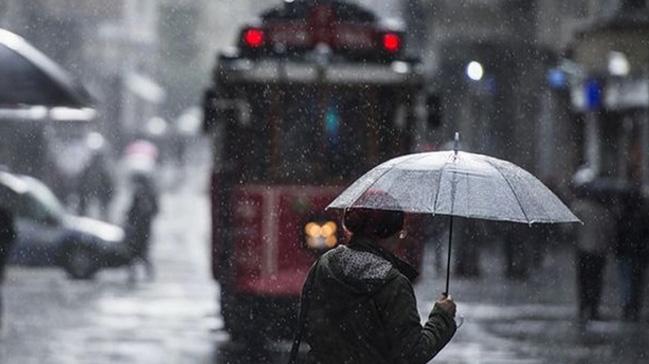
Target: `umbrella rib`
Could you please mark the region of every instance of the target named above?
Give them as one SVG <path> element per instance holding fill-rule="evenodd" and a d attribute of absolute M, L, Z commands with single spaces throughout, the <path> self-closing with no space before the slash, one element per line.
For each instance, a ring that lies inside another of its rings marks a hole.
<path fill-rule="evenodd" d="M 504 179 L 515 198 L 518 203 L 520 209 L 528 224 L 530 223 L 530 220 L 525 211 L 523 208 L 520 198 L 518 196 L 509 180 L 506 178 L 504 174 L 496 164 L 492 163 L 489 159 L 485 158 L 484 161 L 485 161 L 495 169 L 503 178 Z"/>
<path fill-rule="evenodd" d="M 437 205 L 439 193 L 441 188 L 440 187 L 442 177 L 444 168 L 448 165 L 449 162 L 446 162 L 442 168 L 440 168 L 439 179 L 438 178 L 437 189 L 435 195 L 435 199 L 433 205 L 433 209 L 432 213 L 435 214 L 437 210 Z"/>
<path fill-rule="evenodd" d="M 357 201 L 369 190 L 374 186 L 377 181 L 390 171 L 390 168 L 386 168 L 384 172 L 379 175 L 374 181 L 357 196 L 349 206 L 349 208 L 352 208 Z"/>

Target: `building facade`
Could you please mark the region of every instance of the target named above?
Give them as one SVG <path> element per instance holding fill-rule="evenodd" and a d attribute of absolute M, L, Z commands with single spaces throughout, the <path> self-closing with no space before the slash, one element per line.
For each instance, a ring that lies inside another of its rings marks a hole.
<path fill-rule="evenodd" d="M 157 27 L 158 23 L 157 0 L 86 1 L 58 0 L 3 0 L 0 10 L 0 26 L 19 34 L 60 64 L 84 83 L 96 99 L 96 106 L 99 113 L 96 128 L 115 142 L 124 135 L 136 131 L 145 120 L 156 115 L 162 92 L 155 79 L 158 48 Z"/>
<path fill-rule="evenodd" d="M 601 26 L 621 12 L 643 14 L 647 2 L 642 0 L 519 0 L 395 0 L 389 1 L 357 0 L 384 16 L 402 20 L 407 26 L 409 51 L 421 58 L 429 74 L 431 88 L 442 96 L 443 120 L 440 128 L 430 131 L 437 146 L 443 146 L 457 129 L 461 132 L 466 149 L 506 158 L 524 166 L 552 185 L 567 186 L 576 168 L 594 155 L 595 145 L 583 146 L 584 132 L 580 126 L 580 113 L 573 105 L 574 92 L 559 80 L 548 80 L 549 72 L 558 67 L 563 71 L 564 59 L 570 59 L 580 72 L 598 75 L 607 70 L 610 50 L 605 44 L 620 41 L 632 48 L 622 52 L 634 66 L 631 74 L 644 72 L 634 64 L 642 64 L 643 34 L 634 28 L 624 30 L 620 24 L 637 23 L 638 19 L 616 18 L 617 25 Z M 201 92 L 208 83 L 217 53 L 233 45 L 241 25 L 254 19 L 260 11 L 281 1 L 223 0 L 117 0 L 113 1 L 33 0 L 1 0 L 0 5 L 0 25 L 22 35 L 83 80 L 97 98 L 100 118 L 99 129 L 115 140 L 140 131 L 151 118 L 159 116 L 172 121 L 200 100 Z M 574 84 L 574 68 L 566 76 Z"/>
<path fill-rule="evenodd" d="M 581 152 L 582 160 L 597 176 L 611 178 L 647 188 L 649 184 L 649 6 L 648 1 L 628 0 L 603 2 L 593 22 L 578 31 L 566 49 L 569 57 L 578 72 L 573 78 L 570 101 L 572 108 L 579 118 L 583 144 Z"/>
<path fill-rule="evenodd" d="M 425 19 L 418 22 L 426 28 L 417 32 L 425 34 L 417 48 L 422 50 L 420 55 L 431 73 L 433 88 L 442 95 L 443 119 L 441 127 L 433 132 L 437 145 L 442 147 L 457 130 L 461 132 L 466 150 L 490 154 L 510 160 L 530 170 L 551 185 L 566 186 L 578 161 L 571 151 L 577 148 L 569 125 L 570 111 L 567 103 L 561 95 L 553 90 L 547 80 L 549 71 L 559 63 L 564 49 L 572 38 L 574 31 L 587 22 L 592 11 L 592 1 L 490 1 L 474 0 L 452 1 L 418 1 L 405 1 L 407 6 L 422 9 Z"/>

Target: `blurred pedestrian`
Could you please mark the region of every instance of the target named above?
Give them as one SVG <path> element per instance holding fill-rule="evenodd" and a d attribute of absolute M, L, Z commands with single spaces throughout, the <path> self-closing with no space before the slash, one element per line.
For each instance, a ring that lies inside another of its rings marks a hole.
<path fill-rule="evenodd" d="M 526 252 L 529 272 L 538 271 L 543 267 L 549 251 L 564 242 L 564 240 L 569 239 L 563 234 L 570 236 L 570 232 L 563 232 L 559 229 L 570 229 L 565 226 L 567 224 L 534 224 L 529 228 L 530 242 L 527 247 L 528 251 Z"/>
<path fill-rule="evenodd" d="M 530 242 L 528 245 L 527 258 L 529 266 L 529 273 L 540 270 L 544 265 L 547 256 L 550 249 L 565 245 L 573 241 L 571 237 L 574 224 L 534 224 L 529 227 Z M 566 191 L 559 187 L 560 184 L 555 177 L 548 177 L 545 185 L 562 201 L 571 200 L 567 195 L 570 191 Z"/>
<path fill-rule="evenodd" d="M 152 223 L 159 210 L 158 195 L 151 177 L 144 174 L 138 173 L 132 176 L 133 189 L 132 200 L 128 212 L 126 225 L 127 239 L 131 249 L 132 257 L 129 267 L 129 278 L 135 281 L 136 273 L 137 263 L 143 263 L 148 278 L 153 280 L 154 274 L 154 269 L 149 256 L 151 235 L 152 231 Z"/>
<path fill-rule="evenodd" d="M 132 175 L 140 174 L 152 176 L 155 175 L 158 168 L 158 158 L 160 153 L 157 147 L 149 141 L 144 139 L 137 139 L 126 146 L 123 152 L 123 163 L 126 171 Z"/>
<path fill-rule="evenodd" d="M 446 236 L 446 241 L 448 232 L 445 219 L 441 219 L 438 217 L 430 215 L 423 215 L 423 225 L 422 229 L 424 235 L 425 243 L 432 245 L 433 261 L 434 268 L 436 273 L 442 273 L 446 262 L 444 259 L 444 245 L 442 242 Z"/>
<path fill-rule="evenodd" d="M 14 219 L 12 213 L 7 209 L 3 207 L 0 207 L 0 327 L 2 327 L 3 320 L 2 287 L 5 276 L 5 268 L 15 237 Z"/>
<path fill-rule="evenodd" d="M 98 217 L 107 220 L 109 205 L 113 196 L 114 188 L 113 178 L 108 165 L 107 157 L 101 152 L 95 152 L 79 177 L 79 199 L 78 212 L 82 215 L 89 215 L 90 211 L 90 207 L 93 202 L 96 202 L 99 212 Z"/>
<path fill-rule="evenodd" d="M 499 235 L 502 237 L 503 243 L 505 262 L 505 277 L 514 280 L 526 280 L 529 276 L 532 246 L 535 242 L 533 238 L 533 230 L 528 225 L 520 224 L 501 222 L 492 224 L 499 230 Z"/>
<path fill-rule="evenodd" d="M 473 278 L 477 278 L 481 275 L 480 254 L 480 248 L 483 244 L 476 244 L 475 241 L 484 241 L 488 239 L 487 226 L 484 221 L 464 218 L 455 218 L 454 237 L 455 251 L 456 255 L 455 274 L 460 277 Z"/>
<path fill-rule="evenodd" d="M 617 238 L 616 215 L 610 210 L 611 198 L 608 204 L 600 198 L 596 198 L 595 193 L 589 193 L 587 184 L 576 188 L 576 199 L 572 206 L 573 212 L 582 220 L 583 225 L 576 227 L 575 245 L 576 249 L 578 304 L 578 318 L 582 321 L 600 319 L 599 309 L 603 282 L 603 275 L 606 263 L 606 258 Z"/>
<path fill-rule="evenodd" d="M 294 363 L 302 334 L 311 348 L 307 358 L 307 363 L 378 363 L 426 363 L 446 345 L 455 333 L 455 304 L 450 297 L 443 297 L 436 302 L 424 326 L 421 325 L 411 280 L 417 276 L 416 270 L 390 252 L 396 245 L 394 241 L 403 228 L 404 212 L 361 209 L 351 209 L 345 213 L 344 225 L 352 234 L 351 241 L 324 254 L 313 266 L 303 288 L 298 334 L 290 358 Z"/>
<path fill-rule="evenodd" d="M 622 302 L 622 318 L 627 321 L 638 321 L 642 308 L 646 270 L 649 259 L 649 210 L 646 199 L 638 189 L 631 189 L 623 198 L 623 207 L 618 226 L 618 239 L 615 251 L 619 274 Z"/>

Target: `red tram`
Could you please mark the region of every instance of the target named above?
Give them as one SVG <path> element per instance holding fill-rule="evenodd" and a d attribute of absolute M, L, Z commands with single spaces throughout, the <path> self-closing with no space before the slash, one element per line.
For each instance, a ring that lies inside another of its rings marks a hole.
<path fill-rule="evenodd" d="M 204 129 L 213 136 L 214 164 L 212 179 L 212 275 L 221 285 L 221 308 L 227 330 L 234 336 L 244 336 L 252 330 L 258 337 L 260 328 L 266 328 L 264 335 L 287 337 L 292 328 L 302 285 L 309 268 L 319 254 L 343 242 L 343 229 L 339 226 L 340 216 L 323 208 L 343 189 L 368 169 L 389 158 L 412 151 L 419 121 L 417 107 L 427 104 L 420 64 L 403 56 L 404 36 L 403 30 L 391 27 L 366 8 L 338 1 L 300 1 L 296 0 L 268 10 L 261 15 L 259 21 L 242 29 L 235 51 L 220 54 L 213 75 L 213 84 L 204 92 Z M 416 267 L 420 264 L 422 238 L 412 234 L 402 244 L 402 252 Z"/>

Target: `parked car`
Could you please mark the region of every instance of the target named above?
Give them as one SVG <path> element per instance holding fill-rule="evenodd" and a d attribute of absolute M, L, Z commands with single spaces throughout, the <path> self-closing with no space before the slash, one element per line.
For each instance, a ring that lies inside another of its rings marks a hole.
<path fill-rule="evenodd" d="M 67 213 L 62 204 L 46 185 L 32 177 L 0 171 L 0 204 L 12 212 L 15 216 L 16 240 L 8 262 L 15 264 L 35 266 L 45 266 L 50 265 L 61 266 L 72 279 L 91 279 L 100 268 L 121 266 L 129 263 L 130 255 L 128 247 L 124 240 L 125 234 L 120 227 L 100 221 Z"/>

